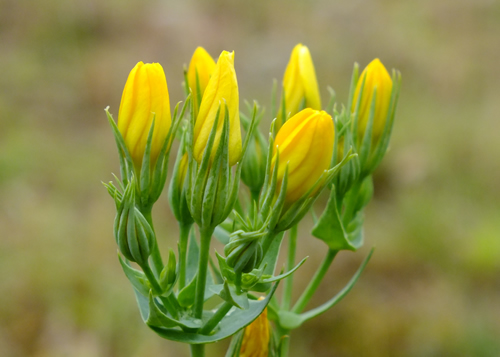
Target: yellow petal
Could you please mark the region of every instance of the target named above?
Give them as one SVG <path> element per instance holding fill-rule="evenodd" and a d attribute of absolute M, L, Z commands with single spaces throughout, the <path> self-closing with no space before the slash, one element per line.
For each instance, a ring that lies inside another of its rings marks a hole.
<path fill-rule="evenodd" d="M 310 190 L 321 176 L 325 170 L 329 169 L 333 153 L 334 135 L 334 128 L 331 116 L 325 112 L 306 108 L 291 118 L 285 123 L 276 136 L 273 160 L 271 165 L 274 167 L 278 150 L 280 155 L 280 159 L 278 169 L 278 183 L 282 179 L 287 163 L 288 165 L 288 181 L 286 197 L 286 202 L 292 202 L 297 200 Z"/>
<path fill-rule="evenodd" d="M 123 137 L 128 150 L 137 168 L 141 166 L 148 136 L 154 116 L 155 122 L 151 151 L 151 161 L 153 165 L 159 153 L 170 128 L 171 122 L 169 99 L 167 84 L 162 67 L 158 63 L 150 64 L 144 64 L 140 61 L 131 71 L 127 80 L 123 93 L 119 111 L 118 122 L 118 127 Z"/>
<path fill-rule="evenodd" d="M 369 119 L 374 90 L 376 89 L 375 111 L 374 116 L 372 136 L 375 143 L 380 137 L 384 130 L 387 119 L 392 89 L 392 80 L 388 72 L 377 57 L 364 69 L 357 83 L 352 105 L 351 110 L 354 114 L 357 103 L 361 95 L 358 111 L 358 135 L 361 139 L 364 135 Z M 360 93 L 364 82 L 363 93 Z"/>
<path fill-rule="evenodd" d="M 226 104 L 228 109 L 229 121 L 230 128 L 229 135 L 229 159 L 230 165 L 234 165 L 241 157 L 241 137 L 239 113 L 239 98 L 237 81 L 234 66 L 234 52 L 223 51 L 220 56 L 214 71 L 210 79 L 204 94 L 196 121 L 194 131 L 194 146 L 193 151 L 195 159 L 200 162 L 216 117 L 219 106 L 221 107 L 219 120 L 214 145 L 211 155 L 212 159 L 215 155 L 217 148 L 219 144 L 223 126 Z"/>

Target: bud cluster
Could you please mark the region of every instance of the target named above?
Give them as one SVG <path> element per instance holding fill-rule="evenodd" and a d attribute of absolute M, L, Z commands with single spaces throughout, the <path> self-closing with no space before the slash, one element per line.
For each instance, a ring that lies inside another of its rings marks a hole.
<path fill-rule="evenodd" d="M 121 264 L 134 289 L 144 322 L 161 337 L 193 345 L 193 355 L 202 356 L 203 345 L 235 335 L 227 356 L 251 356 L 286 355 L 289 331 L 332 307 L 343 295 L 307 313 L 301 313 L 339 250 L 356 250 L 362 245 L 363 210 L 373 195 L 372 173 L 380 163 L 388 147 L 399 93 L 400 77 L 396 71 L 390 76 L 378 58 L 370 63 L 359 76 L 357 63 L 354 68 L 348 104 L 338 111 L 333 94 L 328 107 L 323 108 L 311 54 L 306 46 L 298 44 L 293 50 L 283 78 L 280 104 L 271 117 L 269 134 L 263 134 L 257 128 L 265 113 L 256 103 L 248 108 L 248 113 L 240 112 L 238 83 L 234 63 L 234 52 L 222 51 L 216 62 L 205 49 L 198 47 L 184 73 L 186 96 L 184 104 L 178 103 L 171 114 L 167 82 L 161 65 L 138 63 L 131 71 L 124 87 L 117 123 L 106 109 L 118 149 L 121 177 L 105 185 L 116 204 L 114 231 Z M 292 309 L 291 302 L 292 275 L 305 261 L 295 264 L 297 226 L 323 191 L 328 191 L 329 201 L 310 232 L 327 244 L 325 262 Z M 152 209 L 166 185 L 170 152 L 176 139 L 180 141 L 168 188 L 168 199 L 179 228 L 178 252 L 169 249 L 167 263 L 163 262 L 153 224 Z M 277 272 L 275 268 L 286 231 L 290 231 L 286 271 Z M 282 304 L 269 304 L 281 280 L 285 283 Z M 217 238 L 224 246 L 222 254 L 212 254 L 212 237 Z M 344 295 L 356 282 L 369 257 L 346 288 Z M 205 309 L 208 299 L 219 302 L 215 309 Z M 274 337 L 267 317 L 275 322 L 278 332 Z M 131 263 L 136 263 L 142 270 L 133 268 Z M 240 177 L 247 188 L 240 187 Z M 241 127 L 246 131 L 243 141 Z M 255 293 L 265 294 L 258 299 Z"/>

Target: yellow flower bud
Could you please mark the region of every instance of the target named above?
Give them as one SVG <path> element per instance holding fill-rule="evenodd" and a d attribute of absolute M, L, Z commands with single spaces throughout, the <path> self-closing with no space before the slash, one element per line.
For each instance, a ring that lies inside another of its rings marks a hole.
<path fill-rule="evenodd" d="M 239 356 L 242 357 L 267 357 L 269 352 L 269 342 L 270 338 L 269 323 L 267 319 L 267 307 L 258 318 L 245 328 Z"/>
<path fill-rule="evenodd" d="M 373 143 L 376 143 L 383 133 L 387 118 L 391 96 L 392 88 L 393 84 L 390 76 L 383 64 L 376 58 L 364 69 L 357 83 L 351 109 L 352 114 L 355 112 L 359 96 L 361 96 L 358 113 L 358 139 L 362 140 L 369 121 L 372 100 L 374 89 L 377 89 L 376 93 L 375 110 L 373 122 L 372 133 Z M 363 93 L 360 93 L 364 81 Z"/>
<path fill-rule="evenodd" d="M 241 137 L 239 111 L 239 99 L 237 79 L 234 67 L 234 52 L 223 51 L 219 58 L 213 73 L 209 81 L 204 94 L 194 128 L 194 145 L 193 150 L 194 158 L 199 162 L 201 162 L 206 145 L 216 117 L 220 105 L 220 113 L 215 140 L 211 155 L 212 161 L 217 150 L 222 132 L 226 108 L 227 103 L 230 127 L 229 130 L 229 163 L 231 166 L 240 160 L 242 148 Z"/>
<path fill-rule="evenodd" d="M 285 123 L 276 136 L 272 165 L 273 167 L 279 150 L 278 182 L 281 182 L 288 163 L 288 181 L 285 202 L 294 202 L 304 195 L 317 181 L 325 170 L 329 169 L 333 153 L 334 137 L 334 127 L 332 117 L 325 112 L 306 108 L 292 117 Z"/>
<path fill-rule="evenodd" d="M 309 108 L 321 110 L 321 100 L 313 62 L 308 48 L 301 44 L 297 44 L 293 50 L 289 62 L 285 71 L 283 82 L 283 86 L 285 98 L 285 116 L 294 116 L 300 109 L 301 104 L 305 99 L 305 108 Z M 281 110 L 278 114 L 278 126 L 282 125 L 283 121 Z"/>
<path fill-rule="evenodd" d="M 192 93 L 192 99 L 194 102 L 194 106 L 195 118 L 197 115 L 199 110 L 199 106 L 205 90 L 208 84 L 210 78 L 216 66 L 215 62 L 208 52 L 203 47 L 197 47 L 190 62 L 187 74 L 188 85 Z M 196 81 L 198 76 L 198 82 Z"/>
<path fill-rule="evenodd" d="M 129 75 L 122 96 L 118 118 L 118 127 L 137 170 L 141 167 L 148 136 L 154 116 L 155 118 L 155 125 L 152 141 L 150 161 L 152 165 L 155 163 L 169 131 L 171 123 L 171 119 L 169 99 L 167 84 L 163 69 L 159 63 L 147 64 L 140 62 L 132 69 Z"/>

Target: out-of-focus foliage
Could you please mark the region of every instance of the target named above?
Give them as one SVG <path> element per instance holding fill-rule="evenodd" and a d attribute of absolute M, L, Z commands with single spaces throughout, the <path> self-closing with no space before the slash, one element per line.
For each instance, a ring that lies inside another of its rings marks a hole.
<path fill-rule="evenodd" d="M 435 356 L 452 355 L 495 356 L 500 348 L 500 230 L 500 139 L 500 75 L 498 39 L 500 35 L 500 3 L 491 0 L 395 1 L 309 1 L 289 0 L 242 2 L 189 0 L 185 1 L 3 0 L 0 4 L 0 238 L 0 350 L 3 356 L 183 356 L 188 352 L 184 346 L 160 339 L 141 323 L 129 285 L 119 266 L 112 230 L 114 208 L 99 180 L 111 180 L 110 171 L 118 172 L 115 144 L 103 110 L 108 103 L 116 114 L 126 75 L 136 61 L 159 62 L 165 68 L 172 104 L 182 99 L 182 65 L 188 63 L 194 47 L 202 44 L 211 54 L 233 49 L 238 57 L 237 70 L 241 98 L 258 100 L 269 109 L 262 125 L 269 125 L 271 77 L 280 81 L 292 47 L 299 41 L 308 46 L 314 59 L 323 101 L 327 103 L 326 85 L 334 87 L 340 101 L 346 102 L 353 61 L 363 67 L 378 56 L 388 68 L 396 67 L 403 73 L 403 86 L 390 150 L 375 177 L 375 197 L 366 214 L 366 245 L 360 253 L 343 252 L 337 259 L 321 288 L 328 297 L 344 285 L 372 244 L 378 248 L 362 277 L 347 299 L 325 315 L 310 322 L 293 337 L 292 356 Z M 307 222 L 300 227 L 299 252 L 312 256 L 296 275 L 297 292 L 308 283 L 300 278 L 310 276 L 323 254 L 324 244 L 310 237 Z M 163 252 L 174 242 L 176 225 L 164 196 L 155 211 L 158 235 L 171 238 L 160 242 Z M 208 346 L 209 355 L 222 355 L 226 342 Z M 311 305 L 323 302 L 320 292 Z"/>

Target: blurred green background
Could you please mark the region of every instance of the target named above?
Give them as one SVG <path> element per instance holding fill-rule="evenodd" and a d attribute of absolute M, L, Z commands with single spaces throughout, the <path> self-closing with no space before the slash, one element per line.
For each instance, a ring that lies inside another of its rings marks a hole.
<path fill-rule="evenodd" d="M 122 90 L 129 71 L 139 61 L 160 62 L 165 69 L 172 103 L 182 100 L 182 70 L 197 45 L 203 45 L 215 58 L 223 50 L 234 50 L 241 99 L 256 99 L 267 108 L 269 124 L 272 78 L 281 79 L 291 50 L 298 41 L 307 45 L 312 53 L 324 102 L 327 98 L 327 84 L 336 90 L 339 102 L 346 102 L 353 61 L 363 66 L 378 56 L 387 67 L 402 71 L 403 84 L 390 151 L 375 176 L 376 195 L 366 211 L 366 246 L 357 253 L 341 252 L 310 306 L 324 302 L 345 284 L 373 245 L 378 249 L 352 293 L 335 308 L 293 332 L 292 356 L 500 356 L 500 97 L 500 2 L 492 0 L 363 1 L 359 0 L 200 1 L 0 0 L 0 355 L 5 356 L 187 356 L 188 347 L 159 338 L 141 322 L 132 291 L 118 263 L 112 229 L 115 206 L 100 183 L 119 171 L 116 147 L 103 110 L 108 104 L 116 118 Z M 311 257 L 297 274 L 296 292 L 304 288 L 325 251 L 323 243 L 309 236 L 310 222 L 300 226 L 299 255 Z M 175 244 L 177 227 L 163 195 L 154 212 L 162 250 Z M 228 341 L 208 346 L 208 356 L 222 356 Z"/>

